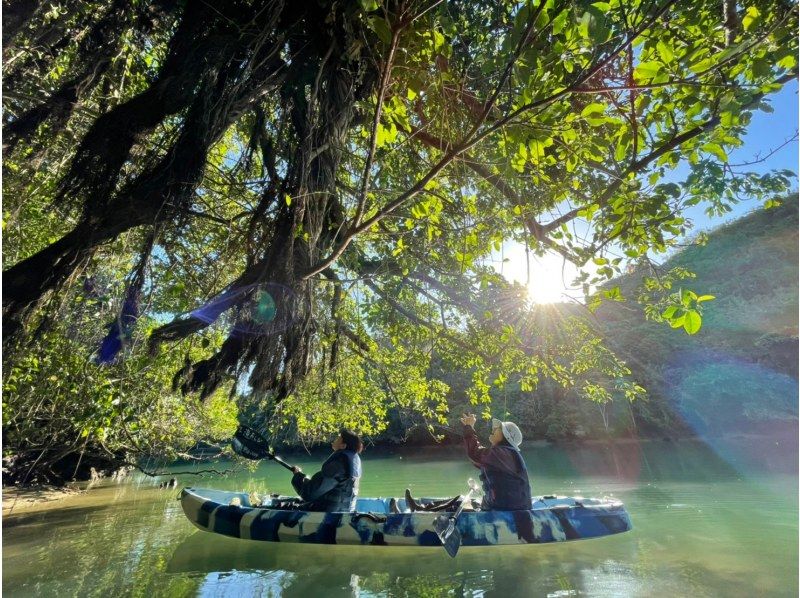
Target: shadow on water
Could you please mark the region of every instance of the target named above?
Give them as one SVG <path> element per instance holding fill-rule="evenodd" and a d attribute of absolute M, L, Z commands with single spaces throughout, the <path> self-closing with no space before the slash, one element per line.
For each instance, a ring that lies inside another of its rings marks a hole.
<path fill-rule="evenodd" d="M 320 596 L 353 595 L 354 590 L 365 595 L 430 596 L 462 595 L 509 596 L 538 595 L 579 589 L 586 592 L 580 577 L 595 557 L 600 544 L 594 543 L 594 548 L 525 546 L 521 547 L 463 548 L 456 559 L 451 559 L 440 548 L 420 548 L 340 546 L 318 546 L 241 541 L 217 537 L 198 531 L 187 538 L 177 547 L 166 568 L 166 573 L 202 577 L 199 593 L 231 595 L 248 586 L 254 578 L 269 579 L 280 587 L 281 594 L 287 596 Z M 636 550 L 635 544 L 624 540 L 616 542 L 614 552 L 630 561 Z M 622 583 L 623 575 L 615 583 Z M 606 578 L 609 573 L 598 573 Z"/>
<path fill-rule="evenodd" d="M 46 525 L 50 527 L 61 527 L 74 525 L 76 521 L 80 521 L 90 516 L 98 515 L 103 511 L 111 509 L 115 506 L 108 503 L 108 505 L 78 506 L 64 506 L 60 505 L 51 510 L 31 513 L 12 514 L 3 518 L 3 531 L 13 529 L 19 526 L 30 527 L 38 525 Z"/>

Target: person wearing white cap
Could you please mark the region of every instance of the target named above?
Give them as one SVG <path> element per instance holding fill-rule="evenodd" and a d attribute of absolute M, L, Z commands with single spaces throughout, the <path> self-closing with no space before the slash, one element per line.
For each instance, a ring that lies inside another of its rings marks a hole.
<path fill-rule="evenodd" d="M 485 492 L 482 508 L 486 510 L 527 510 L 531 508 L 531 492 L 527 468 L 519 449 L 522 439 L 522 433 L 517 425 L 509 421 L 492 420 L 492 431 L 489 437 L 491 446 L 485 447 L 480 444 L 474 428 L 477 417 L 473 414 L 465 414 L 460 418 L 464 428 L 464 438 L 468 456 L 475 466 L 481 470 L 480 478 Z"/>

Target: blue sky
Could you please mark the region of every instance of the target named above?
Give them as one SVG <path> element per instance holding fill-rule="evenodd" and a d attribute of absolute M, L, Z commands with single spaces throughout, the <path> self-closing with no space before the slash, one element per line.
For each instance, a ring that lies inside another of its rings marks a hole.
<path fill-rule="evenodd" d="M 744 139 L 744 145 L 729 154 L 731 164 L 749 162 L 764 156 L 793 137 L 798 129 L 798 80 L 793 80 L 778 93 L 767 98 L 774 109 L 773 113 L 755 112 Z M 777 169 L 788 169 L 798 174 L 798 143 L 796 138 L 763 162 L 749 166 L 747 170 L 762 173 Z M 750 201 L 735 205 L 732 211 L 724 217 L 710 218 L 704 214 L 702 206 L 696 206 L 686 214 L 694 221 L 696 231 L 707 230 L 740 217 L 758 207 L 758 202 Z"/>

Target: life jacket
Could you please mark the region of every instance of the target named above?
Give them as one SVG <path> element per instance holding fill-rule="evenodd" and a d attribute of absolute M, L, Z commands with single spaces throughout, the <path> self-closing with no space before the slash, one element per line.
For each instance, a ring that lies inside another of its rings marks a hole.
<path fill-rule="evenodd" d="M 336 475 L 337 485 L 324 495 L 314 501 L 315 510 L 331 512 L 351 512 L 355 510 L 362 470 L 360 456 L 353 450 L 341 450 L 333 453 L 326 461 L 337 458 L 342 454 L 346 457 L 347 465 L 347 472 L 343 475 Z"/>
<path fill-rule="evenodd" d="M 490 465 L 481 467 L 481 472 L 480 476 L 485 494 L 483 508 L 495 510 L 529 510 L 531 506 L 531 492 L 527 469 L 519 450 L 507 445 L 499 445 L 492 448 L 493 451 L 511 451 L 517 464 L 517 470 L 514 474 Z"/>

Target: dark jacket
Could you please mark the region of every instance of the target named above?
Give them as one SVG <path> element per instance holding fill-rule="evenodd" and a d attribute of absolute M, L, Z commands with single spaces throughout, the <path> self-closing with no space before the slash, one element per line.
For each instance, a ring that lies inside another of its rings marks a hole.
<path fill-rule="evenodd" d="M 529 510 L 531 506 L 531 492 L 527 469 L 519 450 L 505 442 L 493 447 L 484 447 L 480 445 L 476 432 L 471 426 L 465 426 L 464 439 L 468 455 L 473 464 L 481 470 L 480 476 L 484 490 L 483 508 L 489 510 Z"/>
<path fill-rule="evenodd" d="M 334 452 L 323 464 L 321 470 L 309 478 L 300 472 L 293 475 L 292 485 L 306 503 L 302 506 L 305 511 L 346 512 L 354 510 L 361 473 L 361 463 L 359 455 L 353 451 L 345 450 L 340 450 Z"/>

